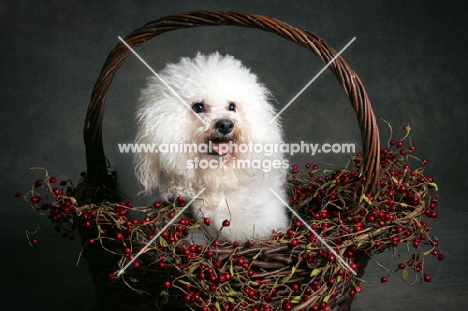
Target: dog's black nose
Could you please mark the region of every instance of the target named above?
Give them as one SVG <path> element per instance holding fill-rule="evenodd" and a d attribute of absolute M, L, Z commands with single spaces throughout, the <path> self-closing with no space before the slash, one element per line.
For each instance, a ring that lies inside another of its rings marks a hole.
<path fill-rule="evenodd" d="M 230 120 L 226 119 L 222 119 L 218 121 L 217 121 L 215 125 L 215 128 L 222 134 L 227 134 L 231 132 L 233 130 L 234 126 L 233 122 Z"/>

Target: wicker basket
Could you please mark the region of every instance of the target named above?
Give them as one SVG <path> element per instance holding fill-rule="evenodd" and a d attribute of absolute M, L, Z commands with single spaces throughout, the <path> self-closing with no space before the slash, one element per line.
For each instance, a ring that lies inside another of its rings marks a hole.
<path fill-rule="evenodd" d="M 359 278 L 370 257 L 364 254 L 347 259 L 357 267 L 358 276 L 354 276 L 347 270 L 338 284 L 327 284 L 326 280 L 343 268 L 338 262 L 330 264 L 320 247 L 310 251 L 305 229 L 295 228 L 294 236 L 298 237 L 299 244 L 293 248 L 289 243 L 261 243 L 245 246 L 234 246 L 222 242 L 215 247 L 205 246 L 193 255 L 199 264 L 204 262 L 215 265 L 218 277 L 224 271 L 231 271 L 230 275 L 236 274 L 239 279 L 228 280 L 226 287 L 218 280 L 218 291 L 212 291 L 203 277 L 201 281 L 195 277 L 199 270 L 188 272 L 189 277 L 181 275 L 183 268 L 179 266 L 162 269 L 157 264 L 158 251 L 145 253 L 138 259 L 142 266 L 137 269 L 129 269 L 120 277 L 109 280 L 109 276 L 122 268 L 126 255 L 122 253 L 122 241 L 103 237 L 94 245 L 87 245 L 89 240 L 99 236 L 104 219 L 100 226 L 81 226 L 81 235 L 85 246 L 84 251 L 102 308 L 106 310 L 181 310 L 189 308 L 196 310 L 301 310 L 319 308 L 334 310 L 346 310 L 353 300 L 352 288 L 358 291 Z M 253 28 L 273 33 L 298 44 L 309 50 L 327 64 L 337 55 L 335 50 L 325 44 L 323 40 L 312 32 L 294 27 L 274 18 L 246 13 L 200 11 L 189 13 L 170 15 L 149 23 L 129 34 L 124 40 L 133 48 L 164 32 L 191 27 L 224 25 Z M 379 133 L 370 101 L 361 80 L 342 57 L 337 57 L 329 67 L 339 81 L 355 112 L 361 130 L 363 151 L 362 156 L 361 174 L 354 184 L 355 191 L 348 196 L 347 202 L 356 208 L 363 194 L 375 194 L 378 188 L 381 168 Z M 120 42 L 111 52 L 104 65 L 93 91 L 84 129 L 84 138 L 86 146 L 87 176 L 84 183 L 85 187 L 101 190 L 95 193 L 112 193 L 115 189 L 115 176 L 109 172 L 109 165 L 104 153 L 102 138 L 102 123 L 106 94 L 116 72 L 131 51 Z M 120 203 L 103 203 L 87 204 L 82 208 L 104 210 L 106 204 L 115 209 L 133 209 Z M 300 301 L 294 299 L 304 293 L 304 288 L 311 285 L 312 280 L 321 285 Z M 173 260 L 184 260 L 181 248 L 173 246 Z M 255 304 L 249 296 L 269 296 L 263 305 Z M 135 251 L 143 245 L 143 241 L 136 239 L 126 241 Z M 386 230 L 378 227 L 366 235 L 371 238 L 377 236 Z M 427 200 L 422 200 L 413 213 L 418 216 L 423 210 Z M 165 207 L 164 214 L 177 209 L 176 204 Z M 306 263 L 300 263 L 309 252 L 314 259 Z M 169 280 L 175 285 L 168 289 L 163 287 L 163 282 Z M 299 295 L 287 286 L 298 283 Z M 249 293 L 244 284 L 252 284 L 254 291 Z M 272 291 L 280 279 L 283 285 Z M 212 249 L 211 256 L 206 256 L 206 251 Z M 346 248 L 338 252 L 343 255 Z M 110 225 L 108 230 L 117 229 Z M 244 260 L 244 266 L 238 259 Z M 153 229 L 158 230 L 157 223 Z M 267 284 L 261 285 L 263 279 Z M 288 305 L 285 301 L 294 302 Z M 330 295 L 331 288 L 335 292 Z"/>

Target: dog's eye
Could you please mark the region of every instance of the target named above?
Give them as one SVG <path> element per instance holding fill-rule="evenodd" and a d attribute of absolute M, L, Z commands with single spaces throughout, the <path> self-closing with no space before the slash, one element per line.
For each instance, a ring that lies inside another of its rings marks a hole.
<path fill-rule="evenodd" d="M 235 112 L 236 110 L 236 105 L 234 103 L 230 103 L 229 106 L 229 111 L 231 111 Z"/>
<path fill-rule="evenodd" d="M 205 111 L 204 104 L 202 103 L 195 103 L 194 105 L 193 103 L 192 110 L 196 113 L 201 113 Z"/>

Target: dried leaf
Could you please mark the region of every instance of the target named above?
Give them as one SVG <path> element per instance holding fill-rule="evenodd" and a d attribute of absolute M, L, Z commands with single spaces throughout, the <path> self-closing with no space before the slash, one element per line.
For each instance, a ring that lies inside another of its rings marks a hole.
<path fill-rule="evenodd" d="M 314 268 L 311 273 L 310 276 L 312 277 L 317 275 L 321 273 L 319 272 L 321 272 L 323 268 Z"/>
<path fill-rule="evenodd" d="M 194 266 L 191 266 L 189 270 L 186 272 L 189 274 L 193 274 L 193 272 L 197 269 L 197 265 L 192 265 Z"/>
<path fill-rule="evenodd" d="M 296 304 L 300 302 L 301 301 L 301 297 L 299 296 L 294 296 L 293 298 L 292 296 L 291 303 Z"/>
<path fill-rule="evenodd" d="M 188 227 L 190 230 L 197 229 L 201 227 L 201 224 L 200 223 L 196 223 Z"/>
<path fill-rule="evenodd" d="M 232 290 L 228 292 L 225 294 L 225 295 L 229 297 L 236 296 L 237 296 L 240 294 L 236 291 Z M 232 299 L 231 297 L 230 299 Z"/>
<path fill-rule="evenodd" d="M 253 256 L 252 259 L 255 260 L 259 257 L 257 256 L 260 256 L 262 252 L 260 250 L 260 252 Z"/>
<path fill-rule="evenodd" d="M 182 284 L 186 285 L 190 285 L 190 283 L 186 281 L 184 281 L 180 279 L 176 280 Z"/>
<path fill-rule="evenodd" d="M 294 265 L 291 270 L 291 275 L 289 276 L 291 276 L 295 273 L 296 269 L 296 268 Z"/>
<path fill-rule="evenodd" d="M 359 204 L 363 201 L 365 201 L 367 204 L 372 205 L 372 201 L 363 193 L 363 195 L 362 193 L 359 200 Z"/>
<path fill-rule="evenodd" d="M 408 278 L 408 270 L 406 269 L 404 269 L 402 274 L 402 278 L 405 283 L 409 283 L 407 282 Z"/>
<path fill-rule="evenodd" d="M 161 246 L 165 247 L 169 246 L 168 245 L 164 238 L 160 236 L 159 238 L 159 242 Z"/>

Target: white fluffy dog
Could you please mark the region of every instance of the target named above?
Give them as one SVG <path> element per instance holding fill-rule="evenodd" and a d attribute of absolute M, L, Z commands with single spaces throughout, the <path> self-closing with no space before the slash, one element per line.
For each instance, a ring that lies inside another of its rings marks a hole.
<path fill-rule="evenodd" d="M 165 84 L 156 77 L 150 77 L 141 95 L 137 119 L 139 129 L 136 140 L 136 144 L 153 144 L 159 146 L 159 152 L 136 154 L 136 174 L 143 187 L 142 192 L 149 194 L 157 188 L 165 200 L 177 197 L 192 198 L 204 188 L 205 189 L 192 205 L 192 211 L 197 219 L 210 218 L 208 229 L 213 237 L 241 242 L 253 239 L 271 239 L 273 233 L 287 229 L 288 219 L 283 203 L 268 189 L 270 188 L 281 197 L 285 199 L 284 180 L 287 163 L 281 152 L 268 152 L 266 147 L 283 143 L 282 130 L 277 119 L 270 123 L 277 113 L 269 102 L 270 93 L 242 63 L 230 56 L 215 54 L 205 55 L 198 54 L 194 59 L 182 58 L 178 64 L 168 64 L 160 74 Z M 162 150 L 164 146 L 176 147 L 178 150 Z M 223 226 L 223 220 L 229 220 L 229 226 Z"/>

